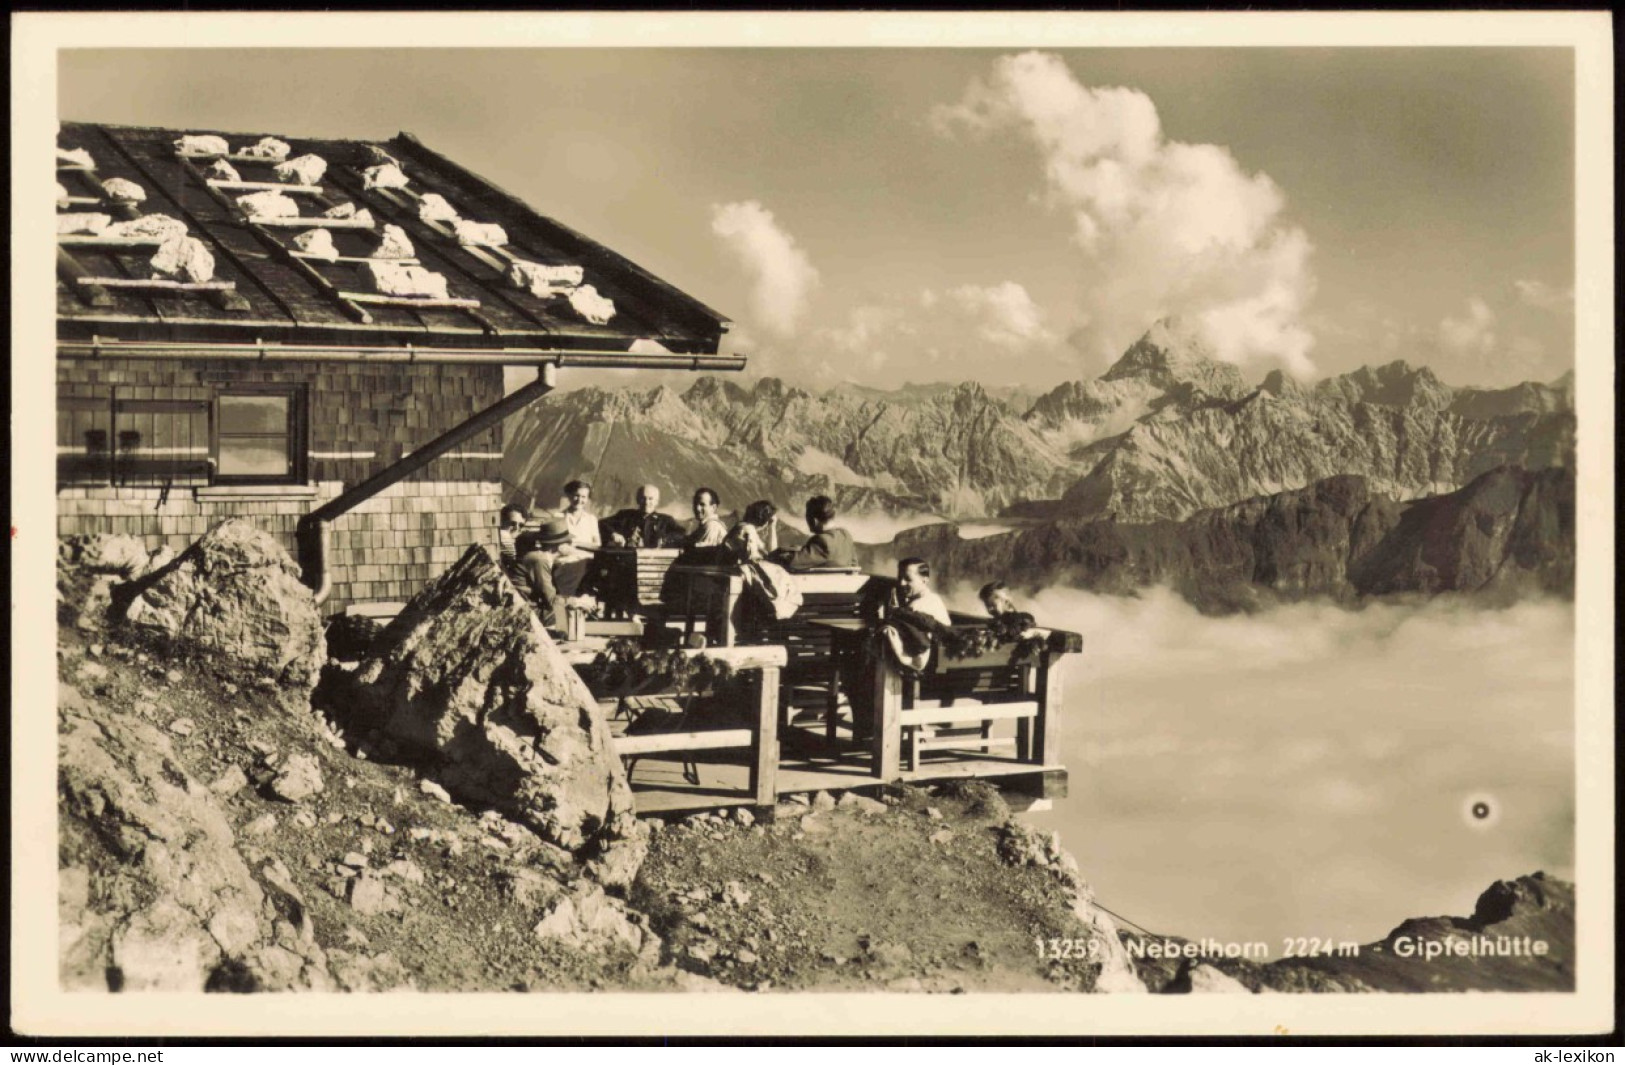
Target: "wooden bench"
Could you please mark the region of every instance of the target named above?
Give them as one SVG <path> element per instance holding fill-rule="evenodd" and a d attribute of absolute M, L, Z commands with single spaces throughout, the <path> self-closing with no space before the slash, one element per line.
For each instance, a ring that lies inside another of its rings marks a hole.
<path fill-rule="evenodd" d="M 662 605 L 662 595 L 669 570 L 680 552 L 677 548 L 600 547 L 596 552 L 596 572 L 608 619 L 622 619 L 637 616 Z"/>
<path fill-rule="evenodd" d="M 875 776 L 890 782 L 924 770 L 922 763 L 930 752 L 977 752 L 984 755 L 1001 748 L 1013 748 L 1013 760 L 1048 769 L 1060 769 L 1061 669 L 1067 655 L 1082 651 L 1080 634 L 1044 628 L 1034 629 L 1044 643 L 1031 662 L 1011 664 L 1012 644 L 1003 644 L 976 658 L 953 660 L 939 648 L 925 671 L 905 675 L 886 657 L 867 654 L 874 630 L 862 620 L 830 619 L 818 624 L 830 633 L 833 651 L 825 682 L 830 708 L 828 728 L 834 738 L 836 690 L 840 682 L 841 660 L 857 657 L 867 668 L 847 671 L 868 687 L 873 712 L 869 740 Z M 954 614 L 955 628 L 983 628 L 987 619 Z M 991 727 L 1004 720 L 1014 722 L 1014 737 L 994 737 Z"/>
<path fill-rule="evenodd" d="M 1039 628 L 1032 630 L 1044 643 L 1028 663 L 1011 664 L 1015 643 L 1000 645 L 979 657 L 955 660 L 939 647 L 929 668 L 916 676 L 902 676 L 887 659 L 881 661 L 875 677 L 875 724 L 872 745 L 877 775 L 884 779 L 919 770 L 927 751 L 977 751 L 985 754 L 999 747 L 1011 747 L 1016 760 L 1048 768 L 1061 768 L 1060 736 L 1063 703 L 1062 670 L 1066 656 L 1082 651 L 1082 636 L 1067 631 Z M 1015 722 L 1015 737 L 992 737 L 991 724 L 1006 720 Z M 954 615 L 955 628 L 982 628 L 987 619 Z"/>

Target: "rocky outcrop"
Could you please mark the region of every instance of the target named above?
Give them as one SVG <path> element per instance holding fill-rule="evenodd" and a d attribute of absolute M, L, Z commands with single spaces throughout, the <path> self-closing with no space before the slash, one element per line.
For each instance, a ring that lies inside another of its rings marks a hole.
<path fill-rule="evenodd" d="M 1148 585 L 1168 585 L 1204 610 L 1222 612 L 1313 596 L 1345 600 L 1401 593 L 1465 592 L 1509 597 L 1531 592 L 1572 595 L 1574 572 L 1574 480 L 1572 471 L 1558 467 L 1535 473 L 1509 467 L 1487 472 L 1459 492 L 1403 503 L 1376 491 L 1363 477 L 1333 477 L 1308 487 L 1198 513 L 1183 522 L 1060 521 L 973 540 L 961 540 L 956 525 L 944 524 L 908 530 L 884 549 L 866 549 L 865 563 L 882 567 L 888 558 L 914 554 L 930 559 L 941 584 L 1002 579 L 1031 591 L 1060 584 L 1109 594 L 1129 594 Z"/>
<path fill-rule="evenodd" d="M 564 659 L 525 598 L 510 584 L 492 550 L 477 545 L 413 600 L 379 636 L 356 672 L 346 712 L 431 764 L 432 774 L 450 795 L 466 803 L 492 807 L 529 826 L 546 841 L 591 861 L 600 881 L 623 887 L 635 874 L 647 842 L 633 812 L 632 795 L 600 709 L 580 678 Z"/>
<path fill-rule="evenodd" d="M 271 862 L 256 875 L 244 860 L 216 795 L 184 771 L 168 737 L 149 722 L 103 707 L 92 710 L 73 687 L 60 688 L 59 785 L 64 850 L 89 861 L 64 867 L 59 877 L 60 976 L 67 989 L 190 991 L 332 989 L 326 963 L 303 902 L 284 869 Z"/>
<path fill-rule="evenodd" d="M 122 620 L 133 633 L 217 654 L 250 671 L 291 686 L 314 687 L 325 656 L 320 619 L 312 592 L 300 582 L 300 570 L 275 538 L 243 519 L 230 519 L 213 527 L 172 562 L 141 577 L 123 596 Z"/>

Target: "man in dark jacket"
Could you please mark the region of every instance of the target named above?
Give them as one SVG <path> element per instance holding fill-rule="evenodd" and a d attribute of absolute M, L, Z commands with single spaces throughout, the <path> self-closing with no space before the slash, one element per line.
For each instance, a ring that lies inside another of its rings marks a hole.
<path fill-rule="evenodd" d="M 836 507 L 828 496 L 814 496 L 806 503 L 804 515 L 811 535 L 801 548 L 793 552 L 780 552 L 774 561 L 780 561 L 792 572 L 801 572 L 824 569 L 843 569 L 854 568 L 858 565 L 854 542 L 847 530 L 831 527 L 837 515 Z"/>
<path fill-rule="evenodd" d="M 636 495 L 637 507 L 624 509 L 601 521 L 602 541 L 607 546 L 650 548 L 673 546 L 682 536 L 682 528 L 676 519 L 657 510 L 661 498 L 659 488 L 652 484 L 645 484 L 638 489 Z"/>

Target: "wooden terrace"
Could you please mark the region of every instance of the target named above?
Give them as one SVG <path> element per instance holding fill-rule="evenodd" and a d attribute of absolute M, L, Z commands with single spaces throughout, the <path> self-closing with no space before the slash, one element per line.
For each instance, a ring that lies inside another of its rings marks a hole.
<path fill-rule="evenodd" d="M 883 655 L 865 654 L 873 629 L 858 615 L 865 588 L 882 579 L 851 571 L 798 574 L 804 603 L 794 616 L 743 635 L 737 623 L 742 580 L 732 567 L 673 567 L 663 583 L 653 572 L 671 559 L 636 559 L 641 552 L 625 551 L 626 586 L 637 585 L 642 609 L 653 607 L 656 594 L 663 625 L 707 636 L 707 647 L 683 652 L 727 665 L 751 696 L 731 703 L 725 721 L 689 718 L 694 692 L 665 689 L 602 698 L 619 754 L 626 762 L 640 814 L 669 815 L 742 806 L 765 812 L 787 795 L 981 778 L 1036 801 L 1065 795 L 1067 772 L 1060 759 L 1063 671 L 1069 656 L 1082 650 L 1080 635 L 1038 628 L 1042 646 L 1013 662 L 1014 644 L 998 646 L 976 658 L 955 660 L 940 650 L 919 675 L 900 672 Z M 590 665 L 612 638 L 644 631 L 638 620 L 590 620 L 574 615 L 562 650 L 592 684 Z M 954 614 L 955 629 L 983 628 L 987 619 Z M 622 602 L 609 612 L 624 619 L 638 618 L 641 605 Z M 872 709 L 872 713 L 853 709 L 853 690 Z"/>

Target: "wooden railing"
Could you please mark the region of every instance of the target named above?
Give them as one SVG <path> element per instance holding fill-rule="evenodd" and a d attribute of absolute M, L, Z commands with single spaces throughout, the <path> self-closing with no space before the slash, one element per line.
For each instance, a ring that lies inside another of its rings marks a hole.
<path fill-rule="evenodd" d="M 890 781 L 920 769 L 921 754 L 931 749 L 987 750 L 1006 741 L 993 739 L 988 733 L 992 721 L 1014 720 L 1016 734 L 1007 744 L 1014 747 L 1015 760 L 1044 768 L 1060 769 L 1065 655 L 1081 651 L 1081 636 L 1058 630 L 1045 630 L 1045 645 L 1028 664 L 1012 665 L 1009 660 L 1015 645 L 1003 645 L 978 658 L 956 661 L 939 652 L 934 668 L 916 676 L 905 676 L 884 656 L 877 657 L 872 674 L 874 717 L 871 745 L 876 777 Z M 926 725 L 980 725 L 980 735 L 935 738 L 924 735 Z"/>
<path fill-rule="evenodd" d="M 612 738 L 616 755 L 626 758 L 673 752 L 745 748 L 749 750 L 747 789 L 755 806 L 772 806 L 777 800 L 777 773 L 779 758 L 779 702 L 780 674 L 787 658 L 784 649 L 773 645 L 684 651 L 688 656 L 703 656 L 731 668 L 734 673 L 756 673 L 753 712 L 746 727 L 639 733 Z M 594 649 L 566 645 L 564 655 L 578 670 L 592 663 L 598 653 Z M 673 687 L 644 690 L 639 696 L 691 694 Z"/>

